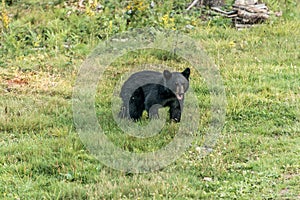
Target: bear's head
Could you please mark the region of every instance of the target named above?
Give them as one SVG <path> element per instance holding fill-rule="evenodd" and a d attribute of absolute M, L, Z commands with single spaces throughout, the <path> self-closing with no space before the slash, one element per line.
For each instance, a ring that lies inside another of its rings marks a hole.
<path fill-rule="evenodd" d="M 163 75 L 165 82 L 165 86 L 173 92 L 176 96 L 179 101 L 181 101 L 184 99 L 184 95 L 188 89 L 189 88 L 189 84 L 190 68 L 186 68 L 183 72 L 171 72 L 167 70 L 164 70 Z"/>

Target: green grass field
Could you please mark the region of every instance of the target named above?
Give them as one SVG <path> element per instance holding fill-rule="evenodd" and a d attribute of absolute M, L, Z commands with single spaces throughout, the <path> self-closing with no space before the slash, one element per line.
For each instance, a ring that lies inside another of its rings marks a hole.
<path fill-rule="evenodd" d="M 0 199 L 300 199 L 300 28 L 300 9 L 299 4 L 283 10 L 283 16 L 279 18 L 272 16 L 269 22 L 254 28 L 238 31 L 227 24 L 223 26 L 197 21 L 192 17 L 178 25 L 177 30 L 191 22 L 195 25 L 194 29 L 184 32 L 202 44 L 203 48 L 220 69 L 226 92 L 227 103 L 225 124 L 212 153 L 201 159 L 197 150 L 202 140 L 193 141 L 192 145 L 173 163 L 158 171 L 143 174 L 127 173 L 112 169 L 104 165 L 91 154 L 80 139 L 73 123 L 72 96 L 76 78 L 82 63 L 99 42 L 110 36 L 127 29 L 118 13 L 114 13 L 115 20 L 110 20 L 110 10 L 104 10 L 102 14 L 80 13 L 61 1 L 41 1 L 29 0 L 24 3 L 20 1 L 8 1 L 12 5 L 2 5 L 1 12 L 2 18 L 0 48 Z M 183 70 L 188 63 L 163 51 L 137 51 L 123 56 L 116 60 L 104 73 L 104 81 L 98 84 L 95 107 L 99 122 L 108 138 L 125 151 L 138 152 L 154 151 L 162 147 L 172 140 L 180 125 L 167 122 L 161 133 L 153 138 L 143 139 L 134 138 L 122 133 L 113 119 L 111 108 L 111 99 L 114 88 L 123 74 L 128 73 L 132 68 L 149 63 L 168 66 L 176 70 Z M 206 133 L 210 119 L 210 94 L 202 77 L 192 67 L 191 86 L 199 101 L 200 117 L 198 133 L 200 138 Z M 145 127 L 148 123 L 146 119 L 138 124 Z M 3 18 L 7 15 L 10 19 L 6 26 Z M 116 30 L 109 23 L 118 24 L 120 29 Z M 281 5 L 270 0 L 275 9 Z M 143 20 L 137 26 L 148 22 Z"/>

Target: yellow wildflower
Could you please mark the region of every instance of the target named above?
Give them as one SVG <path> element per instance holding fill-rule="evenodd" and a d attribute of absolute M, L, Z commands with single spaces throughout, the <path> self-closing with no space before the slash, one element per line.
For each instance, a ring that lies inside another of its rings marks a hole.
<path fill-rule="evenodd" d="M 9 21 L 10 21 L 9 18 L 7 11 L 5 8 L 5 2 L 6 1 L 2 0 L 2 8 L 0 19 L 2 22 L 4 28 L 7 29 L 8 29 Z"/>
<path fill-rule="evenodd" d="M 235 41 L 230 41 L 229 43 L 229 47 L 234 48 L 236 44 L 235 45 Z"/>

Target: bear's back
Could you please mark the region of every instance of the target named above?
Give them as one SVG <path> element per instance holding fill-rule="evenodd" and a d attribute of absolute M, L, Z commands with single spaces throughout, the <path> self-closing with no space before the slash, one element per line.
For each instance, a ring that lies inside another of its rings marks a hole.
<path fill-rule="evenodd" d="M 146 70 L 147 71 L 143 71 L 137 72 L 131 75 L 124 83 L 121 89 L 120 97 L 125 100 L 125 99 L 129 99 L 133 93 L 136 89 L 143 86 L 147 84 L 161 84 L 163 81 L 163 77 L 162 73 L 156 71 L 152 71 Z"/>

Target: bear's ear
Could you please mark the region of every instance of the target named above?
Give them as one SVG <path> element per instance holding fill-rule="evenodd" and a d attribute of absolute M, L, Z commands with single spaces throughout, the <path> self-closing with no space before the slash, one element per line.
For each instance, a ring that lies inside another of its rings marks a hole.
<path fill-rule="evenodd" d="M 172 77 L 172 73 L 170 71 L 166 70 L 164 70 L 163 73 L 164 78 L 167 80 L 168 80 Z"/>
<path fill-rule="evenodd" d="M 189 80 L 190 72 L 190 68 L 186 68 L 182 73 L 183 76 L 188 80 Z"/>

